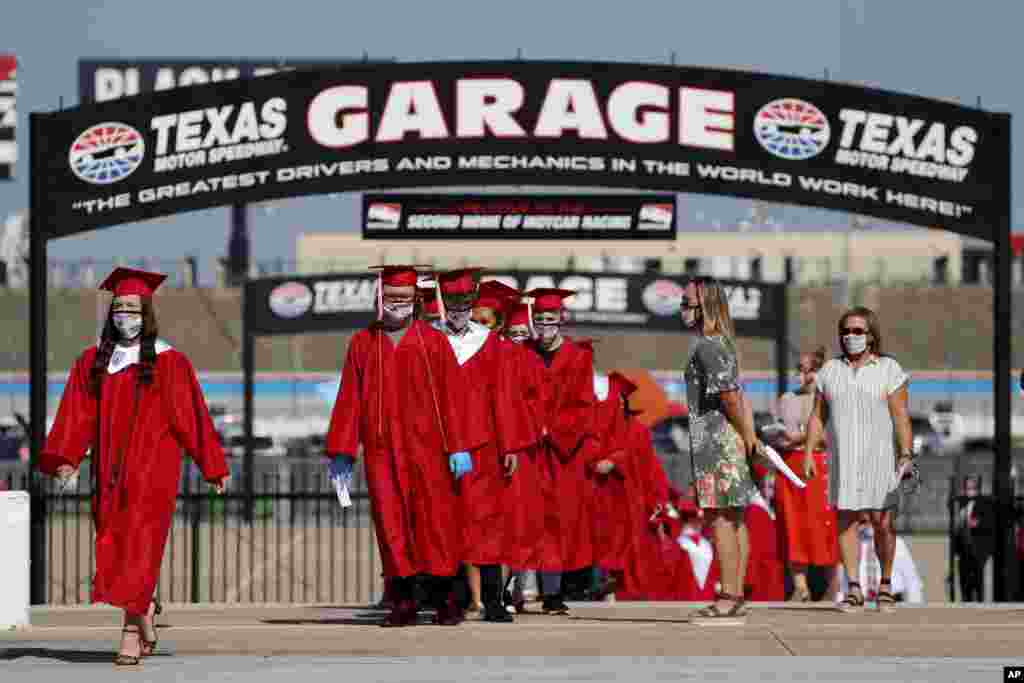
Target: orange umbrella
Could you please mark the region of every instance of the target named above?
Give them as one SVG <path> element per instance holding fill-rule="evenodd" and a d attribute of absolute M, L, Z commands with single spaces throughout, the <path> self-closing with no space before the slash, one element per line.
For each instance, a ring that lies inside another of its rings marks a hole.
<path fill-rule="evenodd" d="M 670 403 L 666 393 L 649 371 L 641 369 L 615 369 L 639 387 L 629 398 L 629 406 L 632 411 L 643 411 L 637 416 L 638 420 L 646 426 L 650 427 L 670 416 Z"/>

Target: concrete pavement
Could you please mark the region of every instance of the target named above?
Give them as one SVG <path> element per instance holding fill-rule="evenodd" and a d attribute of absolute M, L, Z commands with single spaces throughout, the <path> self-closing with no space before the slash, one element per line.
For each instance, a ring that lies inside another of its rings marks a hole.
<path fill-rule="evenodd" d="M 422 626 L 385 630 L 376 625 L 383 613 L 360 606 L 217 605 L 169 605 L 158 619 L 159 655 L 144 662 L 145 680 L 193 680 L 204 671 L 226 681 L 246 671 L 248 681 L 261 681 L 300 672 L 306 680 L 318 680 L 318 673 L 344 666 L 348 675 L 369 666 L 375 680 L 472 680 L 482 676 L 502 680 L 579 678 L 601 680 L 621 675 L 636 680 L 701 678 L 712 672 L 717 680 L 762 679 L 770 671 L 777 680 L 793 680 L 786 672 L 819 672 L 833 680 L 1002 680 L 1002 665 L 1024 664 L 1024 605 L 900 607 L 895 613 L 844 614 L 824 605 L 757 604 L 745 627 L 692 625 L 687 618 L 699 605 L 679 603 L 575 603 L 569 616 L 520 615 L 516 624 L 490 624 L 472 620 L 454 628 L 431 626 L 427 612 L 421 615 Z M 36 674 L 74 669 L 77 683 L 86 683 L 94 674 L 110 681 L 112 652 L 119 637 L 120 612 L 100 607 L 34 608 L 30 628 L 0 633 L 0 669 Z M 798 665 L 775 658 L 801 656 Z M 649 657 L 686 659 L 653 660 Z"/>

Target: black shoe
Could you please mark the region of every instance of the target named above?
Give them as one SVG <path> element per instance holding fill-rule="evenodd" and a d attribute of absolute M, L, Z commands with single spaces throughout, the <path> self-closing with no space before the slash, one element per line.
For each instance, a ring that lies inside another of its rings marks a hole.
<path fill-rule="evenodd" d="M 502 605 L 492 605 L 490 606 L 485 606 L 483 621 L 487 622 L 502 623 L 514 623 L 515 620 L 513 616 L 506 611 Z"/>

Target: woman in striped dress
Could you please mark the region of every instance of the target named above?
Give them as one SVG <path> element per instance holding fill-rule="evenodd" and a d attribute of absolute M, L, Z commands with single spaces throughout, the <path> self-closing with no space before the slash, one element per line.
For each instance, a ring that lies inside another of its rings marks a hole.
<path fill-rule="evenodd" d="M 868 308 L 858 307 L 848 311 L 840 318 L 838 327 L 841 356 L 826 363 L 817 374 L 814 406 L 809 422 L 804 464 L 804 475 L 811 480 L 816 474 L 817 467 L 813 455 L 814 446 L 827 428 L 832 457 L 829 479 L 830 498 L 838 513 L 838 530 L 841 561 L 850 581 L 847 595 L 841 606 L 849 612 L 863 607 L 863 593 L 859 584 L 860 550 L 856 521 L 865 512 L 874 530 L 874 543 L 882 567 L 877 602 L 879 610 L 890 610 L 896 602 L 890 587 L 896 540 L 892 516 L 897 503 L 895 475 L 912 457 L 912 434 L 908 410 L 908 376 L 896 360 L 882 354 L 882 336 L 877 315 Z"/>

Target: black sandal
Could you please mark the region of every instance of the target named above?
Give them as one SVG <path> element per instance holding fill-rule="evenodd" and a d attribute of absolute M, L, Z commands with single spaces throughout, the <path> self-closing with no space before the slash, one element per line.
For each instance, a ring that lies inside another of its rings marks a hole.
<path fill-rule="evenodd" d="M 843 601 L 839 603 L 839 610 L 845 612 L 857 612 L 862 610 L 864 606 L 864 600 L 859 582 L 849 581 L 848 586 L 847 595 Z M 857 588 L 857 594 L 853 592 L 854 588 Z"/>
<path fill-rule="evenodd" d="M 719 620 L 724 620 L 741 619 L 747 615 L 744 598 L 731 595 L 727 593 L 716 593 L 715 598 L 715 602 L 699 610 L 692 615 L 692 619 L 706 620 L 710 621 Z M 734 602 L 734 606 L 727 611 L 722 611 L 716 603 L 720 600 L 726 600 Z"/>
<path fill-rule="evenodd" d="M 114 659 L 114 664 L 117 666 L 135 666 L 140 664 L 141 656 L 135 656 L 118 653 Z M 144 640 L 140 629 L 137 625 L 134 630 L 126 626 L 122 628 L 122 633 L 134 633 L 139 636 L 140 644 L 140 652 L 141 654 L 142 644 Z"/>
<path fill-rule="evenodd" d="M 894 610 L 897 602 L 895 597 L 891 591 L 881 588 L 887 585 L 891 590 L 891 579 L 882 579 L 879 584 L 879 588 L 876 599 L 876 606 L 878 611 L 883 612 L 890 612 Z"/>

